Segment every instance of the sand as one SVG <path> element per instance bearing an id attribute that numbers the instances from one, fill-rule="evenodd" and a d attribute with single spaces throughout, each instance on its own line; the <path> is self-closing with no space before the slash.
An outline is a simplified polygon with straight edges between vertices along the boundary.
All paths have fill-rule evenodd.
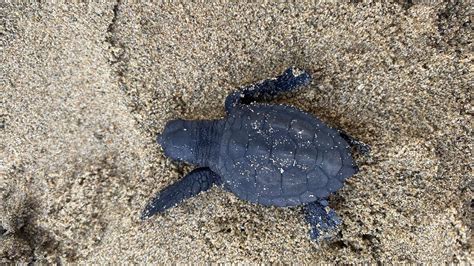
<path id="1" fill-rule="evenodd" d="M 471 262 L 471 226 L 473 128 L 472 81 L 472 16 L 469 3 L 411 4 L 320 3 L 311 5 L 290 4 L 212 5 L 133 5 L 126 3 L 54 5 L 48 4 L 1 4 L 1 93 L 0 252 L 0 262 L 98 263 L 139 262 L 325 262 L 329 263 L 382 262 Z M 312 72 L 315 81 L 292 98 L 275 100 L 300 107 L 372 146 L 371 157 L 357 157 L 361 169 L 329 202 L 343 219 L 341 230 L 334 240 L 318 243 L 310 241 L 301 208 L 268 208 L 247 203 L 216 187 L 147 222 L 139 221 L 139 214 L 152 195 L 181 176 L 191 167 L 180 167 L 165 157 L 153 139 L 169 119 L 208 119 L 224 117 L 223 99 L 237 87 L 279 74 L 292 64 Z"/>

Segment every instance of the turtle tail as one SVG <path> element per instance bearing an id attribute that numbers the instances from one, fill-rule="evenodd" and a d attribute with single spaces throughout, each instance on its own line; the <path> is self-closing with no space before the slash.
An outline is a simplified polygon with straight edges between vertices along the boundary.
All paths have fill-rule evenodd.
<path id="1" fill-rule="evenodd" d="M 175 206 L 179 203 L 186 199 L 194 196 L 209 189 L 215 183 L 219 180 L 219 176 L 218 176 L 208 168 L 199 168 L 192 171 L 181 179 L 160 191 L 147 205 L 142 213 L 141 218 L 143 220 L 147 219 L 157 213 L 161 213 L 170 208 Z"/>

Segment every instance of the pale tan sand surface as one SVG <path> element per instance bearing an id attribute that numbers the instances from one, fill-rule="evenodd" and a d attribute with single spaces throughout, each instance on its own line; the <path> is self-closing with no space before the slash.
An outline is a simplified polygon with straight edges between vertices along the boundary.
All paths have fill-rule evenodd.
<path id="1" fill-rule="evenodd" d="M 102 263 L 109 262 L 326 262 L 471 262 L 472 139 L 472 8 L 469 2 L 453 4 L 332 4 L 166 5 L 150 4 L 134 5 L 122 2 L 117 4 L 0 4 L 1 23 L 0 79 L 1 85 L 0 262 Z M 320 243 L 310 241 L 301 208 L 278 209 L 249 204 L 216 187 L 146 222 L 139 221 L 139 214 L 152 195 L 191 169 L 182 169 L 165 157 L 154 139 L 167 121 L 174 118 L 207 119 L 224 117 L 224 98 L 239 86 L 277 75 L 291 64 L 306 69 L 315 77 L 314 82 L 291 98 L 276 100 L 300 107 L 372 146 L 371 158 L 358 156 L 361 170 L 329 202 L 343 219 L 341 231 L 334 240 Z"/>

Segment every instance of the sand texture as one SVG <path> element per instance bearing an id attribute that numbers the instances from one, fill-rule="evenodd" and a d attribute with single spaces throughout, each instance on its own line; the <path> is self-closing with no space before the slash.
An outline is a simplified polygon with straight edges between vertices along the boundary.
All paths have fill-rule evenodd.
<path id="1" fill-rule="evenodd" d="M 0 123 L 0 262 L 100 263 L 111 262 L 329 262 L 470 262 L 473 176 L 472 27 L 472 6 L 469 1 L 437 4 L 409 4 L 329 4 L 167 5 L 118 3 L 53 5 L 49 4 L 0 4 L 1 23 L 0 80 L 1 96 Z M 341 230 L 334 240 L 320 243 L 310 241 L 301 208 L 270 208 L 250 204 L 217 187 L 145 222 L 138 220 L 141 210 L 154 194 L 189 171 L 166 158 L 154 139 L 170 118 L 213 119 L 225 116 L 223 102 L 226 96 L 240 86 L 277 75 L 291 64 L 306 69 L 315 77 L 313 83 L 292 97 L 274 100 L 294 105 L 315 115 L 372 146 L 371 157 L 357 156 L 361 171 L 347 181 L 345 187 L 330 198 L 330 204 L 344 220 Z"/>

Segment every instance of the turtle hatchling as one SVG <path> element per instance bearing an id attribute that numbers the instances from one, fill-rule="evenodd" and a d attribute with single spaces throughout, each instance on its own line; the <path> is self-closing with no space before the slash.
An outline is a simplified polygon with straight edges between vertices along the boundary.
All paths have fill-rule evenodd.
<path id="1" fill-rule="evenodd" d="M 368 153 L 370 149 L 368 145 L 356 140 L 340 130 L 331 128 L 315 116 L 288 105 L 262 103 L 310 83 L 312 77 L 305 71 L 291 67 L 280 75 L 243 88 L 229 95 L 225 101 L 226 118 L 214 120 L 172 120 L 167 123 L 162 134 L 158 134 L 157 141 L 162 147 L 165 155 L 175 160 L 189 163 L 198 167 L 173 184 L 160 191 L 145 208 L 141 218 L 146 219 L 157 213 L 161 213 L 186 199 L 207 190 L 215 184 L 233 193 L 240 199 L 257 204 L 280 207 L 303 206 L 306 220 L 311 225 L 310 238 L 318 240 L 324 236 L 335 234 L 342 220 L 328 205 L 328 196 L 342 187 L 346 179 L 355 174 L 358 170 L 351 155 L 351 145 L 360 153 Z"/>

